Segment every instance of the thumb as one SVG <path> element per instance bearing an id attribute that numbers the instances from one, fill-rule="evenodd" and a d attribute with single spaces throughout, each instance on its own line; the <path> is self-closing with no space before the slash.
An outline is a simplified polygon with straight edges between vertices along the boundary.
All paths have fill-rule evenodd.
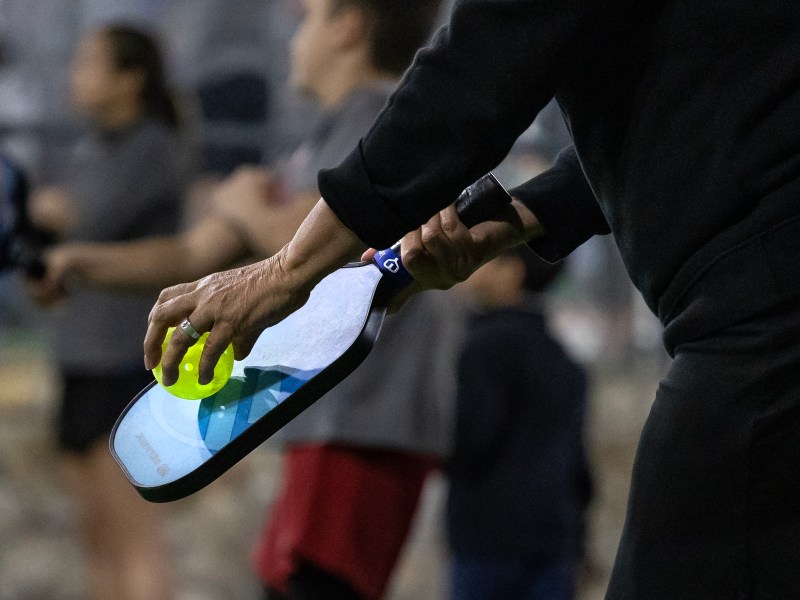
<path id="1" fill-rule="evenodd" d="M 361 257 L 361 261 L 363 262 L 367 262 L 371 261 L 374 257 L 377 251 L 376 249 L 372 248 L 370 248 L 363 253 Z"/>

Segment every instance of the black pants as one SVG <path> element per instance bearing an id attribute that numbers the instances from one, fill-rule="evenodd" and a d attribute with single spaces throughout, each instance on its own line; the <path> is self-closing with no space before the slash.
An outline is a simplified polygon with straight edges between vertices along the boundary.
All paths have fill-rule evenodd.
<path id="1" fill-rule="evenodd" d="M 362 596 L 347 583 L 334 575 L 326 572 L 308 563 L 304 563 L 299 570 L 290 577 L 288 593 L 282 594 L 269 588 L 265 590 L 264 600 L 364 600 Z"/>
<path id="2" fill-rule="evenodd" d="M 775 600 L 800 598 L 800 307 L 796 302 L 704 338 L 677 346 L 674 363 L 659 388 L 637 452 L 625 528 L 606 598 L 637 600 Z"/>

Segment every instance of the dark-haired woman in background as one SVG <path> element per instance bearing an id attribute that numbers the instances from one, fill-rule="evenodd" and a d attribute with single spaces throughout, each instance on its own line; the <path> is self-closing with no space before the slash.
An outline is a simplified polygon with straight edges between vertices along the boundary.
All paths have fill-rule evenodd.
<path id="1" fill-rule="evenodd" d="M 171 597 L 170 571 L 157 508 L 140 499 L 114 462 L 108 450 L 108 437 L 114 422 L 129 400 L 153 378 L 141 365 L 142 336 L 155 295 L 102 292 L 79 289 L 53 309 L 55 354 L 65 381 L 58 422 L 59 445 L 66 455 L 67 482 L 76 502 L 80 531 L 86 552 L 89 594 L 93 600 L 158 600 Z M 124 26 L 108 26 L 90 31 L 81 40 L 70 70 L 70 98 L 73 108 L 86 119 L 89 130 L 77 146 L 62 183 L 36 191 L 31 198 L 30 215 L 35 224 L 51 231 L 64 241 L 121 241 L 174 232 L 178 224 L 182 191 L 188 173 L 183 162 L 176 111 L 165 86 L 161 57 L 155 42 L 146 34 Z M 43 302 L 58 295 L 39 286 L 36 292 Z"/>

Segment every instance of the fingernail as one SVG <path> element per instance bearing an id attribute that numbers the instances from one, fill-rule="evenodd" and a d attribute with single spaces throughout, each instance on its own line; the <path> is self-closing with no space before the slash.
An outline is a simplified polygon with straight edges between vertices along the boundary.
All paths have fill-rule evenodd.
<path id="1" fill-rule="evenodd" d="M 153 369 L 154 367 L 152 366 L 150 361 L 148 357 L 146 355 L 144 358 L 144 363 L 145 369 L 149 371 Z"/>

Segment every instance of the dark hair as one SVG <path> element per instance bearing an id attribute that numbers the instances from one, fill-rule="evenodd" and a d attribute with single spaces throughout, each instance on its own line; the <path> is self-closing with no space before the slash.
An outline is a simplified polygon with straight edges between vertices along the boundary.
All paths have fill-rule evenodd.
<path id="1" fill-rule="evenodd" d="M 417 50 L 427 42 L 435 25 L 440 7 L 440 0 L 331 0 L 331 8 L 333 13 L 346 7 L 354 7 L 363 11 L 371 40 L 372 60 L 376 68 L 400 76 L 409 66 Z"/>
<path id="2" fill-rule="evenodd" d="M 501 258 L 507 258 L 518 260 L 524 264 L 525 270 L 525 278 L 522 285 L 523 290 L 534 292 L 543 292 L 553 282 L 563 269 L 564 260 L 554 264 L 546 262 L 525 245 L 522 245 L 511 248 L 500 255 Z"/>
<path id="3" fill-rule="evenodd" d="M 161 120 L 171 127 L 177 127 L 180 123 L 179 113 L 167 87 L 160 49 L 154 38 L 142 31 L 126 25 L 108 25 L 98 30 L 110 43 L 116 67 L 121 70 L 139 69 L 144 73 L 145 81 L 143 91 L 144 108 L 147 115 Z"/>

